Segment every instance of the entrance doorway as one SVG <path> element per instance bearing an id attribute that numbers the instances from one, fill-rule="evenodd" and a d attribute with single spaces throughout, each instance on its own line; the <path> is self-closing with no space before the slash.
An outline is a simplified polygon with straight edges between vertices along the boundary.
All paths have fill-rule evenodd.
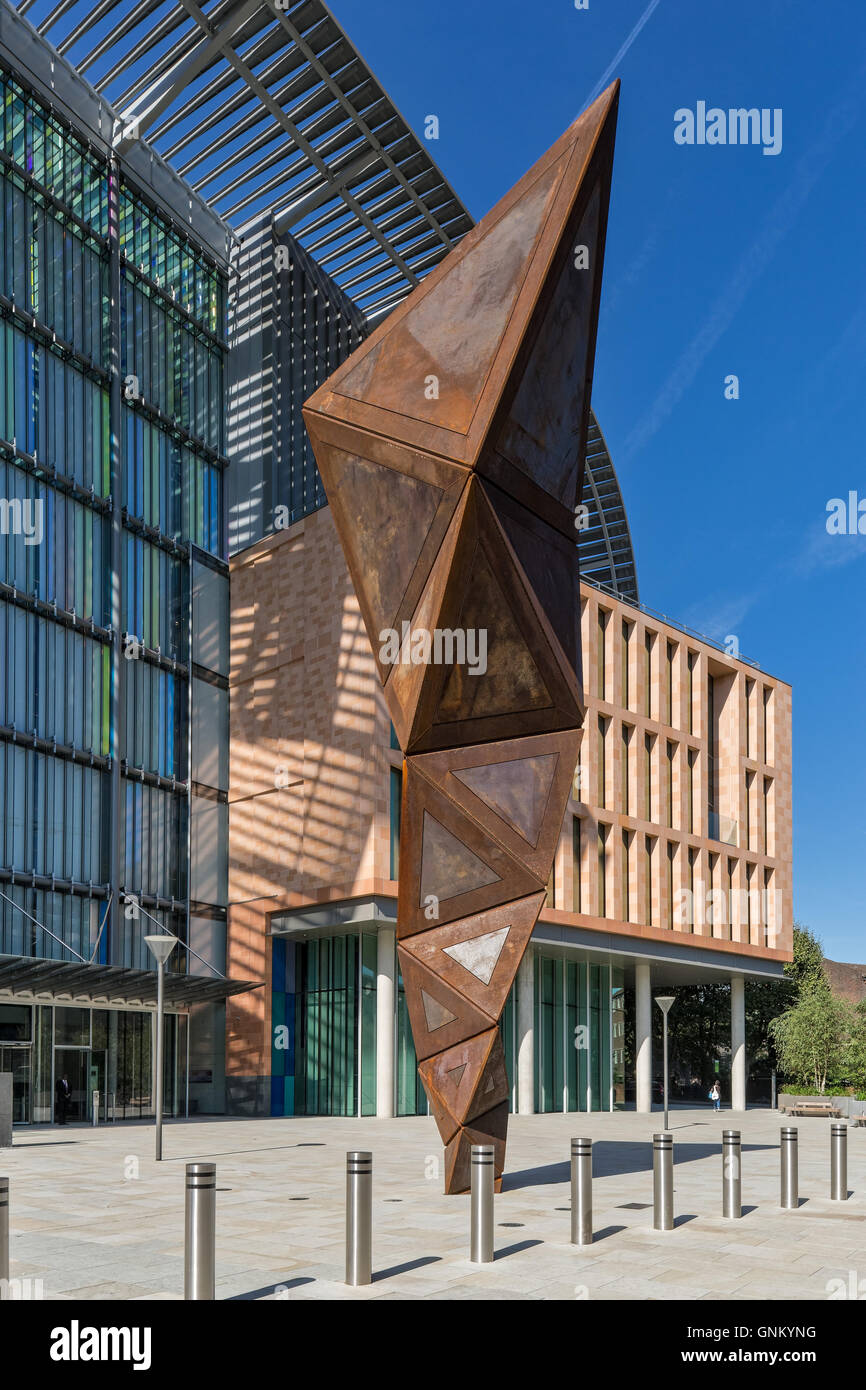
<path id="1" fill-rule="evenodd" d="M 13 1108 L 12 1119 L 14 1124 L 25 1124 L 30 1122 L 31 1091 L 31 1044 L 0 1044 L 0 1073 L 11 1072 L 13 1079 L 12 1087 L 13 1095 Z"/>
<path id="2" fill-rule="evenodd" d="M 55 1094 L 54 1115 L 55 1121 L 60 1121 L 60 1116 L 57 1097 L 57 1085 L 64 1076 L 68 1080 L 70 1095 L 67 1103 L 65 1119 L 69 1122 L 80 1122 L 90 1119 L 90 1099 L 92 1088 L 90 1066 L 91 1056 L 90 1049 L 84 1048 L 65 1047 L 55 1049 Z"/>

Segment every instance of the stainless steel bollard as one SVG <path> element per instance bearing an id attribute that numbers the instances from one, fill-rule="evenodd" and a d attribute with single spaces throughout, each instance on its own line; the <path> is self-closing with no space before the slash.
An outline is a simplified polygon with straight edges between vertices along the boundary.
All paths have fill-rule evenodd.
<path id="1" fill-rule="evenodd" d="M 673 1135 L 667 1131 L 653 1135 L 653 1224 L 655 1230 L 672 1230 L 674 1224 L 673 1205 Z"/>
<path id="2" fill-rule="evenodd" d="M 591 1244 L 593 1240 L 592 1221 L 592 1140 L 584 1137 L 571 1139 L 571 1243 L 579 1245 Z"/>
<path id="3" fill-rule="evenodd" d="M 723 1190 L 722 1213 L 724 1218 L 738 1219 L 742 1216 L 741 1193 L 741 1132 L 733 1130 L 724 1130 L 722 1138 L 723 1180 Z"/>
<path id="4" fill-rule="evenodd" d="M 92 1124 L 95 1128 L 99 1123 L 100 1092 L 98 1090 L 94 1090 L 92 1094 Z"/>
<path id="5" fill-rule="evenodd" d="M 781 1180 L 780 1203 L 783 1209 L 797 1209 L 799 1204 L 798 1187 L 798 1129 L 794 1127 L 781 1127 Z"/>
<path id="6" fill-rule="evenodd" d="M 471 1261 L 477 1263 L 493 1262 L 494 1257 L 493 1215 L 494 1211 L 494 1145 L 471 1146 Z"/>
<path id="7" fill-rule="evenodd" d="M 346 1284 L 352 1286 L 369 1285 L 372 1280 L 372 1153 L 368 1151 L 348 1151 L 347 1156 L 346 1210 Z"/>
<path id="8" fill-rule="evenodd" d="M 188 1301 L 209 1301 L 215 1299 L 215 1230 L 216 1164 L 208 1162 L 186 1164 L 184 1298 Z"/>
<path id="9" fill-rule="evenodd" d="M 0 1177 L 0 1299 L 5 1299 L 7 1292 L 6 1286 L 9 1279 L 9 1177 Z"/>
<path id="10" fill-rule="evenodd" d="M 848 1197 L 847 1166 L 847 1126 L 843 1123 L 833 1122 L 831 1126 L 831 1199 L 845 1201 Z"/>

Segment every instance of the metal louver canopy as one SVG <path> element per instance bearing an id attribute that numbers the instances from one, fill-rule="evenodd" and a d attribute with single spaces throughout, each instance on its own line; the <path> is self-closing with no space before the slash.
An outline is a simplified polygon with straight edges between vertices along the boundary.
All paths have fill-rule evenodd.
<path id="1" fill-rule="evenodd" d="M 259 0 L 224 0 L 198 5 L 192 0 L 141 0 L 131 6 L 118 0 L 20 0 L 17 8 L 111 106 L 117 115 L 115 145 L 122 151 L 138 138 L 152 146 L 235 231 L 264 210 L 273 210 L 279 228 L 290 232 L 370 318 L 392 308 L 473 224 L 468 213 L 321 0 L 285 1 L 285 10 Z"/>

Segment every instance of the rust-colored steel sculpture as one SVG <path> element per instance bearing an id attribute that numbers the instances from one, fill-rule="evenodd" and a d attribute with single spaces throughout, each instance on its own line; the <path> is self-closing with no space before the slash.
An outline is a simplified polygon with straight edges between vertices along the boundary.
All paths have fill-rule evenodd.
<path id="1" fill-rule="evenodd" d="M 445 1191 L 467 1190 L 471 1144 L 494 1142 L 497 1183 L 504 1164 L 509 1089 L 498 1021 L 542 905 L 577 761 L 583 715 L 575 509 L 582 481 L 618 96 L 617 82 L 588 109 L 520 182 L 310 399 L 304 416 L 381 675 L 387 705 L 405 756 L 398 910 L 398 951 L 421 1076 L 446 1150 Z"/>

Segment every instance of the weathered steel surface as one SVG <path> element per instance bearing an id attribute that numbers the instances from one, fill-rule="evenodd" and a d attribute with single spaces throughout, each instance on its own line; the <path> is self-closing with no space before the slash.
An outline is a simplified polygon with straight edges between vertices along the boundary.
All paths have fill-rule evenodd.
<path id="1" fill-rule="evenodd" d="M 381 675 L 386 702 L 405 756 L 398 912 L 398 952 L 422 1079 L 445 1146 L 445 1191 L 467 1190 L 471 1144 L 493 1142 L 498 1184 L 504 1163 L 509 1091 L 498 1021 L 541 907 L 571 789 L 583 718 L 575 514 L 584 465 L 619 84 L 615 83 L 585 112 L 521 181 L 305 404 L 304 416 Z"/>

